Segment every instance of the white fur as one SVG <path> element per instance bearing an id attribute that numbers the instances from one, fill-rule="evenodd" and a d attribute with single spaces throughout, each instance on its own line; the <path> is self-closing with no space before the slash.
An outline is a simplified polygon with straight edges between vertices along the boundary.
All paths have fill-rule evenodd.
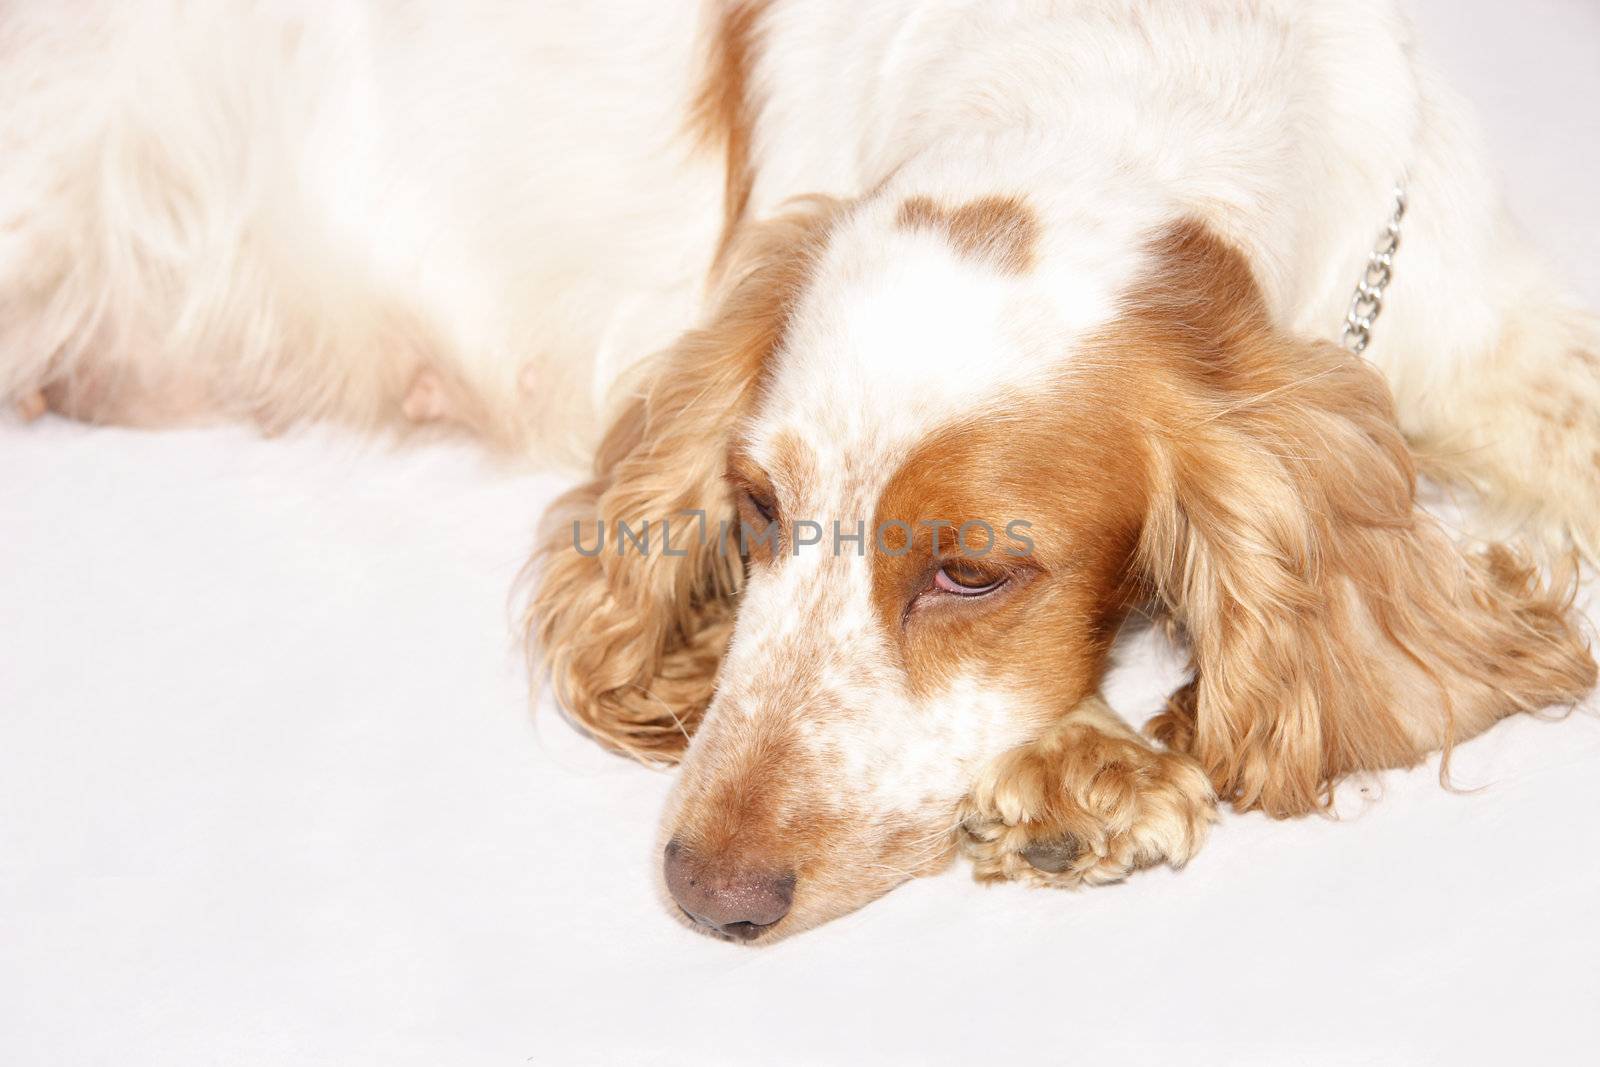
<path id="1" fill-rule="evenodd" d="M 167 391 L 174 380 L 198 379 L 228 412 L 335 414 L 381 422 L 419 364 L 438 364 L 487 405 L 497 433 L 546 447 L 591 436 L 605 386 L 692 321 L 720 226 L 721 161 L 692 144 L 686 120 L 713 9 L 628 0 L 588 4 L 207 2 L 10 4 L 0 22 L 0 396 L 16 397 L 77 375 Z M 1408 431 L 1444 449 L 1479 451 L 1525 428 L 1490 402 L 1510 389 L 1526 394 L 1528 370 L 1560 374 L 1565 350 L 1594 343 L 1594 324 L 1563 300 L 1505 222 L 1471 118 L 1415 56 L 1409 28 L 1390 0 L 1198 0 L 1167 4 L 780 0 L 764 19 L 753 84 L 762 106 L 755 133 L 753 215 L 766 214 L 797 193 L 860 194 L 892 174 L 958 190 L 1018 186 L 1085 230 L 1117 215 L 1138 223 L 1196 213 L 1246 248 L 1280 319 L 1305 333 L 1333 336 L 1396 179 L 1409 179 L 1414 209 L 1390 304 L 1371 352 L 1396 385 Z M 1523 507 L 1570 526 L 1560 507 L 1528 488 Z M 1106 239 L 1126 253 L 1129 228 L 1111 225 Z M 1515 358 L 1493 358 L 1514 333 Z"/>
<path id="2" fill-rule="evenodd" d="M 719 166 L 683 138 L 699 47 L 693 20 L 652 0 L 590 4 L 415 4 L 151 0 L 147 3 L 14 4 L 0 11 L 0 378 L 0 397 L 96 369 L 161 390 L 174 375 L 206 378 L 230 414 L 275 405 L 375 422 L 398 412 L 395 397 L 421 361 L 433 364 L 492 402 L 501 433 L 560 448 L 571 433 L 592 441 L 599 413 L 591 397 L 638 356 L 665 345 L 692 320 L 721 219 Z M 529 366 L 534 389 L 517 388 Z"/>

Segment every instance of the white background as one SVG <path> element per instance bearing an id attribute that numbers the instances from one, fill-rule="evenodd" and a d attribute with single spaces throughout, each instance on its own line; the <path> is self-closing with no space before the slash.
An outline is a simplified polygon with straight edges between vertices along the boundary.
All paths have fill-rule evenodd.
<path id="1" fill-rule="evenodd" d="M 1454 770 L 1471 795 L 1441 791 L 1434 766 L 1344 789 L 1342 821 L 1228 815 L 1188 871 L 1145 873 L 1123 886 L 1074 894 L 974 886 L 964 867 L 908 886 L 842 921 L 760 951 L 693 936 L 670 919 L 656 885 L 655 820 L 670 779 L 598 752 L 543 705 L 530 716 L 507 595 L 553 481 L 498 471 L 465 445 L 396 451 L 323 432 L 265 442 L 245 428 L 157 434 L 91 429 L 49 417 L 30 427 L 0 424 L 0 1062 L 14 1064 L 962 1063 L 995 1060 L 1250 1064 L 1593 1062 L 1600 991 L 1600 723 L 1591 711 L 1554 724 L 1521 717 L 1460 748 Z M 1591 0 L 1417 2 L 1426 41 L 1484 115 L 1518 214 L 1593 306 L 1600 306 L 1600 7 Z M 1176 665 L 1147 635 L 1125 653 L 1113 694 L 1131 714 L 1149 713 Z"/>

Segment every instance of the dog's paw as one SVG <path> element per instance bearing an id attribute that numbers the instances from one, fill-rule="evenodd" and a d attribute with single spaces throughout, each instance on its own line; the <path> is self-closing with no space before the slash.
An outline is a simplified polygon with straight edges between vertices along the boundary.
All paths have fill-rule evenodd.
<path id="1" fill-rule="evenodd" d="M 1057 888 L 1118 882 L 1133 871 L 1162 863 L 1181 867 L 1199 850 L 1216 815 L 1214 790 L 1200 766 L 1186 756 L 1153 748 L 1099 707 L 1086 712 L 1081 708 L 1053 726 L 1040 740 L 1006 754 L 990 767 L 963 807 L 961 845 L 980 881 L 1018 880 Z"/>

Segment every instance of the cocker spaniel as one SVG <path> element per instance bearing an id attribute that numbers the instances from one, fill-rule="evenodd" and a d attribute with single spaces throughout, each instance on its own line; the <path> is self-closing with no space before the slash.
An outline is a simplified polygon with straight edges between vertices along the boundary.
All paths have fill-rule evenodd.
<path id="1" fill-rule="evenodd" d="M 663 835 L 665 883 L 689 920 L 724 937 L 770 939 L 835 917 L 964 850 L 981 878 L 1092 885 L 1196 854 L 1219 801 L 1281 817 L 1319 811 L 1347 772 L 1411 765 L 1513 713 L 1579 701 L 1597 678 L 1569 587 L 1512 544 L 1462 545 L 1416 503 L 1416 469 L 1482 492 L 1484 514 L 1552 559 L 1600 548 L 1600 325 L 1566 299 L 1509 223 L 1468 111 L 1415 56 L 1409 28 L 1389 0 L 1077 0 L 1073 2 L 737 0 L 721 3 L 171 3 L 12 4 L 0 12 L 0 392 L 23 412 L 150 425 L 243 416 L 272 429 L 318 417 L 370 428 L 463 429 L 518 456 L 592 455 L 592 479 L 557 503 L 533 567 L 526 624 L 534 662 L 570 715 L 604 745 L 681 768 Z M 1097 695 L 1115 635 L 1135 609 L 1153 610 L 1192 651 L 1193 676 L 1141 737 Z"/>

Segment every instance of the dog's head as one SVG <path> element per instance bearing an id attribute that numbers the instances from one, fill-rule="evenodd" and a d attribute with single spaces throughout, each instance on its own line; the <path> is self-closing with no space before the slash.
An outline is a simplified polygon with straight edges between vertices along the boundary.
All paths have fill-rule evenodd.
<path id="1" fill-rule="evenodd" d="M 1484 697 L 1480 651 L 1493 635 L 1458 602 L 1463 590 L 1518 586 L 1507 564 L 1467 560 L 1414 508 L 1412 467 L 1380 379 L 1335 346 L 1298 341 L 1275 330 L 1247 263 L 1202 225 L 1135 219 L 1051 222 L 1022 195 L 945 200 L 885 190 L 853 205 L 825 204 L 747 229 L 729 253 L 718 314 L 665 356 L 600 453 L 598 477 L 559 508 L 531 621 L 561 700 L 596 736 L 637 755 L 683 759 L 665 827 L 666 883 L 683 910 L 705 926 L 739 938 L 798 930 L 848 910 L 949 858 L 960 801 L 984 766 L 1095 691 L 1117 628 L 1135 600 L 1152 601 L 1193 638 L 1197 672 L 1193 749 L 1225 797 L 1283 815 L 1316 807 L 1331 776 L 1354 767 L 1403 763 L 1449 734 L 1407 723 L 1387 706 L 1400 692 L 1449 711 Z M 1512 680 L 1534 701 L 1572 681 L 1564 661 L 1534 656 Z"/>

